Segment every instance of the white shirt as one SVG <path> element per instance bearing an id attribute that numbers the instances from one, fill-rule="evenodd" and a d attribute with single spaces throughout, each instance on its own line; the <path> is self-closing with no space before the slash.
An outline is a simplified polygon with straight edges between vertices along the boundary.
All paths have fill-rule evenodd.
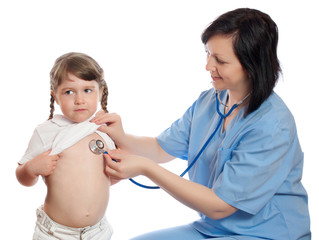
<path id="1" fill-rule="evenodd" d="M 76 123 L 72 122 L 66 118 L 62 115 L 54 115 L 54 117 L 37 126 L 30 140 L 29 145 L 25 153 L 19 162 L 19 164 L 23 164 L 28 161 L 32 159 L 38 155 L 52 148 L 50 155 L 55 155 L 60 153 L 64 150 L 70 147 L 85 137 L 95 132 L 99 134 L 104 140 L 108 149 L 115 149 L 115 145 L 112 139 L 106 134 L 97 130 L 101 126 L 94 123 L 89 122 L 90 119 L 86 121 L 80 123 Z"/>

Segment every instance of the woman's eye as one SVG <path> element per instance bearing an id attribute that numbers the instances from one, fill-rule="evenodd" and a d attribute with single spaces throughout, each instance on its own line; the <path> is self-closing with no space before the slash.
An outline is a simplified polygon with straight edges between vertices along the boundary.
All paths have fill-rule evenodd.
<path id="1" fill-rule="evenodd" d="M 216 62 L 220 64 L 224 64 L 227 63 L 223 61 L 218 58 L 216 58 Z"/>
<path id="2" fill-rule="evenodd" d="M 85 89 L 84 91 L 85 93 L 89 93 L 93 91 L 90 89 Z"/>

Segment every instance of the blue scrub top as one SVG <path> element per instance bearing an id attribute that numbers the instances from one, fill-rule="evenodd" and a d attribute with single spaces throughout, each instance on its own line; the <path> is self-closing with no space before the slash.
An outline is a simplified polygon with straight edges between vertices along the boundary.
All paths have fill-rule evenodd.
<path id="1" fill-rule="evenodd" d="M 277 94 L 272 93 L 268 99 L 254 112 L 244 118 L 245 108 L 240 109 L 225 131 L 220 128 L 189 173 L 190 180 L 213 189 L 216 194 L 223 200 L 239 210 L 224 219 L 214 220 L 200 213 L 201 219 L 193 223 L 194 227 L 201 232 L 213 237 L 234 236 L 246 236 L 270 239 L 310 239 L 310 223 L 307 194 L 301 182 L 303 163 L 303 153 L 299 143 L 294 119 L 288 108 Z M 160 146 L 168 153 L 178 158 L 185 159 L 190 164 L 216 127 L 220 118 L 216 109 L 215 89 L 211 89 L 202 93 L 199 97 L 183 116 L 157 137 Z M 222 102 L 226 102 L 227 91 L 222 91 L 220 95 Z M 220 111 L 224 113 L 224 107 L 220 105 Z"/>

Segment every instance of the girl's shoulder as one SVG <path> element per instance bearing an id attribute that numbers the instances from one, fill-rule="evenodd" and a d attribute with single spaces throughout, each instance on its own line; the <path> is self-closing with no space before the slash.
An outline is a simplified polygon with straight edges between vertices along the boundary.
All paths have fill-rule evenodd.
<path id="1" fill-rule="evenodd" d="M 74 124 L 62 115 L 56 114 L 53 118 L 45 121 L 37 126 L 36 129 L 39 133 L 46 132 L 52 132 L 57 131 L 62 127 L 66 127 L 71 125 Z"/>

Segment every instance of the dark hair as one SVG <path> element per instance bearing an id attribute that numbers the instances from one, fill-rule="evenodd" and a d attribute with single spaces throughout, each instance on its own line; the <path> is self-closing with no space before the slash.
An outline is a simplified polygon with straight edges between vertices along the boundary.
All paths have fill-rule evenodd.
<path id="1" fill-rule="evenodd" d="M 107 113 L 107 107 L 108 89 L 106 83 L 104 79 L 104 74 L 103 70 L 99 65 L 94 59 L 87 55 L 82 53 L 71 52 L 61 56 L 57 58 L 51 70 L 50 75 L 50 85 L 51 91 L 55 92 L 57 87 L 67 78 L 68 73 L 70 73 L 81 79 L 88 81 L 96 81 L 98 84 L 100 89 L 104 88 L 103 89 L 101 104 L 102 109 Z M 54 98 L 51 93 L 50 106 L 50 114 L 49 119 L 53 118 L 54 108 Z"/>
<path id="2" fill-rule="evenodd" d="M 233 49 L 243 68 L 246 71 L 251 82 L 252 90 L 246 114 L 248 114 L 256 110 L 270 95 L 277 82 L 281 68 L 277 57 L 278 29 L 276 23 L 266 14 L 258 10 L 246 8 L 240 8 L 226 13 L 220 16 L 208 26 L 202 34 L 201 39 L 204 44 L 206 44 L 210 38 L 216 35 L 223 35 L 233 37 Z"/>

